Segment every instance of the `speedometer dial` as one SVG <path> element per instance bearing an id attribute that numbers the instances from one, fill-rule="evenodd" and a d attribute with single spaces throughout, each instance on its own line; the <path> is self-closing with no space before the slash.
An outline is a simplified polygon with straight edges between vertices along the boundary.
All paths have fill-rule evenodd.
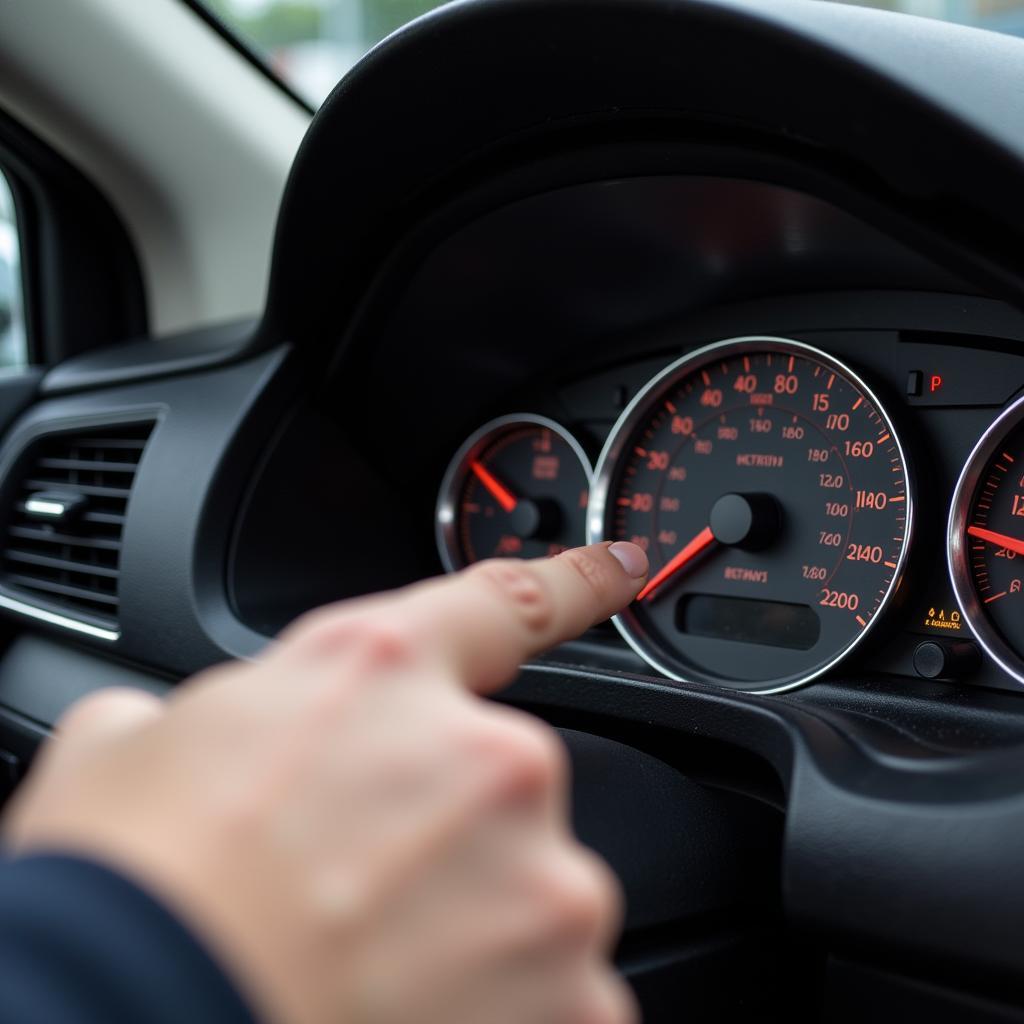
<path id="1" fill-rule="evenodd" d="M 652 572 L 645 590 L 615 622 L 629 643 L 655 667 L 675 679 L 711 682 L 754 691 L 776 691 L 803 684 L 830 668 L 865 636 L 897 588 L 905 560 L 912 510 L 905 460 L 894 426 L 875 396 L 850 370 L 817 349 L 782 338 L 750 337 L 714 344 L 670 366 L 643 389 L 615 426 L 598 464 L 588 519 L 590 539 L 631 540 L 648 550 Z"/>

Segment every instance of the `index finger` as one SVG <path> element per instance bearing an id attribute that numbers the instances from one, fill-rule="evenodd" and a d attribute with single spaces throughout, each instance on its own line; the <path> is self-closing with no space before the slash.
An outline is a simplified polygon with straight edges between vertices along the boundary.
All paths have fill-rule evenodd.
<path id="1" fill-rule="evenodd" d="M 614 542 L 569 550 L 553 558 L 536 560 L 489 560 L 455 575 L 417 585 L 397 595 L 393 611 L 423 649 L 452 668 L 462 683 L 476 692 L 488 692 L 509 681 L 523 661 L 557 644 L 569 640 L 626 607 L 636 596 L 647 578 L 648 560 L 642 549 L 632 543 Z"/>

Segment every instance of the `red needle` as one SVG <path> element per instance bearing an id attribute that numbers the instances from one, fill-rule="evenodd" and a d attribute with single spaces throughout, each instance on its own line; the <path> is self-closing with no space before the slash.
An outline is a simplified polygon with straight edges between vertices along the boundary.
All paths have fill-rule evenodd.
<path id="1" fill-rule="evenodd" d="M 638 594 L 637 600 L 642 600 L 648 597 L 668 579 L 684 567 L 716 540 L 710 527 L 706 527 L 698 534 L 652 578 Z"/>
<path id="2" fill-rule="evenodd" d="M 970 526 L 967 530 L 968 535 L 975 537 L 981 540 L 1000 545 L 1018 554 L 1024 555 L 1024 541 L 976 526 Z"/>
<path id="3" fill-rule="evenodd" d="M 473 472 L 506 513 L 511 513 L 517 506 L 518 502 L 514 495 L 505 487 L 476 459 L 469 464 Z"/>

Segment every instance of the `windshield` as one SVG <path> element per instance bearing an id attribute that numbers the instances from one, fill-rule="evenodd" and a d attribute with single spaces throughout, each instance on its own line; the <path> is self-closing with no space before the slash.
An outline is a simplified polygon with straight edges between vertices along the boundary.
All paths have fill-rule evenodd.
<path id="1" fill-rule="evenodd" d="M 293 90 L 317 108 L 339 79 L 371 46 L 404 23 L 442 4 L 439 0 L 205 0 L 213 13 L 267 60 L 269 65 Z M 1024 0 L 855 0 L 861 5 L 933 17 L 1024 36 Z M 823 0 L 823 2 L 850 2 L 854 0 Z"/>

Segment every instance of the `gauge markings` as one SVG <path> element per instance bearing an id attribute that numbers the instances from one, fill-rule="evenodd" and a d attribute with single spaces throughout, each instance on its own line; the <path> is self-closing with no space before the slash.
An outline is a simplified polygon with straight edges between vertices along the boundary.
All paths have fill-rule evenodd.
<path id="1" fill-rule="evenodd" d="M 528 413 L 494 420 L 473 434 L 456 454 L 445 474 L 437 504 L 435 530 L 442 562 L 451 571 L 488 557 L 542 557 L 585 542 L 585 521 L 590 485 L 590 469 L 584 453 L 572 436 L 552 421 Z"/>
<path id="2" fill-rule="evenodd" d="M 754 673 L 750 688 L 764 688 L 764 679 L 795 679 L 843 654 L 866 629 L 899 581 L 910 505 L 901 450 L 888 419 L 863 386 L 824 355 L 797 344 L 780 343 L 765 350 L 738 350 L 736 359 L 683 360 L 644 389 L 614 429 L 602 460 L 599 487 L 605 488 L 603 537 L 636 541 L 649 553 L 653 575 L 641 598 L 617 623 L 636 648 L 658 667 L 682 678 L 702 678 L 739 685 L 745 672 Z M 739 509 L 740 523 L 709 526 L 709 517 L 727 498 Z M 605 468 L 608 451 L 625 453 Z"/>
<path id="3" fill-rule="evenodd" d="M 1024 555 L 1024 540 L 977 526 L 972 524 L 967 530 L 967 534 L 995 545 L 1000 545 L 1007 550 L 1019 555 Z"/>

